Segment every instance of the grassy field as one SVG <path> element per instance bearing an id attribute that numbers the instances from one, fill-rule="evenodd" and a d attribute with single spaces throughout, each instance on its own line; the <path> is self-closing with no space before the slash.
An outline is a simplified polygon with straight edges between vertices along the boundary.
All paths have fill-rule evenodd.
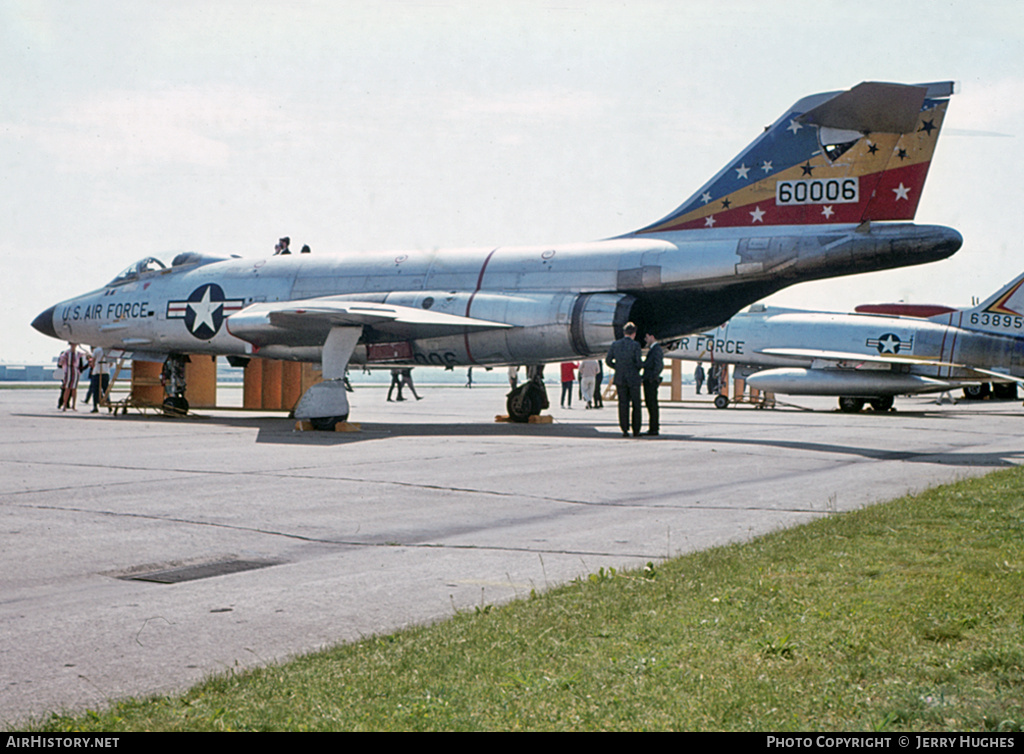
<path id="1" fill-rule="evenodd" d="M 563 587 L 500 607 L 484 606 L 439 624 L 370 639 L 251 672 L 214 678 L 182 695 L 122 702 L 109 710 L 72 717 L 53 716 L 40 727 L 46 730 L 830 730 L 1024 730 L 1024 469 L 1010 469 L 766 536 L 752 542 L 690 555 L 634 572 L 602 571 Z"/>

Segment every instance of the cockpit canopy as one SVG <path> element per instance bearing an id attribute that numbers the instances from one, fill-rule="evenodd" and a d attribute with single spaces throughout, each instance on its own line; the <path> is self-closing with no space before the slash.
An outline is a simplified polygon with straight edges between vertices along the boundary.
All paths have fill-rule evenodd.
<path id="1" fill-rule="evenodd" d="M 113 286 L 120 285 L 149 276 L 174 272 L 181 268 L 197 266 L 239 257 L 235 254 L 230 257 L 209 255 L 205 255 L 192 251 L 185 252 L 168 252 L 155 256 L 149 256 L 130 265 L 117 275 L 107 286 Z"/>

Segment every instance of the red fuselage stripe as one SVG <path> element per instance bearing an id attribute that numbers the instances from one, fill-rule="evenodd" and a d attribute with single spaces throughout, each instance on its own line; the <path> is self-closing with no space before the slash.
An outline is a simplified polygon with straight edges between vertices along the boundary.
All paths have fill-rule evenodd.
<path id="1" fill-rule="evenodd" d="M 475 289 L 468 299 L 465 316 L 469 317 L 472 304 L 477 292 L 481 289 L 484 276 L 487 267 L 492 257 L 497 250 L 495 247 L 486 257 L 481 267 Z M 464 342 L 467 355 L 469 361 L 476 363 L 472 355 L 469 340 L 469 333 L 464 334 Z"/>

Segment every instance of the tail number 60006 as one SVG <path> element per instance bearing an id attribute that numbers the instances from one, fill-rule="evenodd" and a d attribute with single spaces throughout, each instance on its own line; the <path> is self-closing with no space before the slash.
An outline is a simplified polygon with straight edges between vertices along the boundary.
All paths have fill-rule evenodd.
<path id="1" fill-rule="evenodd" d="M 837 203 L 857 203 L 859 199 L 859 178 L 830 178 L 828 179 L 815 179 L 778 181 L 776 185 L 776 205 L 795 205 Z"/>

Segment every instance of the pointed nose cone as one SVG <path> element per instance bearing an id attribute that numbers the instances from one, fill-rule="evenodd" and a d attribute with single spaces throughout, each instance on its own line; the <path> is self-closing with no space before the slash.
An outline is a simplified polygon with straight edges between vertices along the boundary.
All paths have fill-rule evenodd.
<path id="1" fill-rule="evenodd" d="M 32 325 L 36 330 L 43 334 L 55 338 L 59 338 L 53 324 L 53 317 L 55 310 L 55 306 L 52 306 L 40 314 L 33 320 Z"/>

